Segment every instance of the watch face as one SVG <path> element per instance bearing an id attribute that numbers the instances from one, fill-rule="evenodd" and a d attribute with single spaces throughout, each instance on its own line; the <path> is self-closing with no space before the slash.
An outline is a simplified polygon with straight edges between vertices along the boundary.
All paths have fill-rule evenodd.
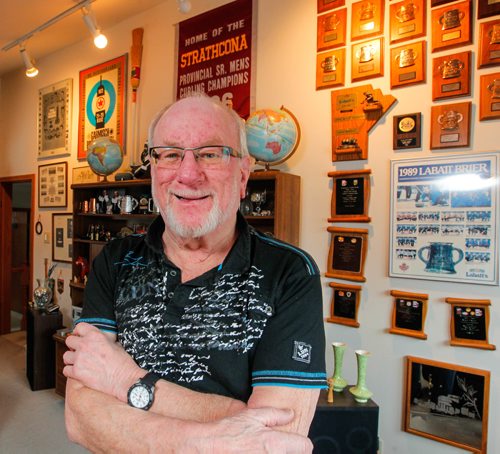
<path id="1" fill-rule="evenodd" d="M 151 394 L 148 388 L 140 384 L 131 389 L 129 396 L 129 400 L 132 406 L 142 409 L 147 407 L 150 403 L 151 398 Z"/>

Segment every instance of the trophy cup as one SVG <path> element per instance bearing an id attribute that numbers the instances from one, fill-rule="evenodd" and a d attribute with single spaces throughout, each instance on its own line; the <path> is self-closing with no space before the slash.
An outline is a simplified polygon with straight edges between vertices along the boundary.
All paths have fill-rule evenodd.
<path id="1" fill-rule="evenodd" d="M 441 24 L 443 31 L 455 28 L 461 26 L 461 21 L 466 14 L 458 9 L 451 9 L 453 10 L 448 10 L 443 13 L 439 19 L 439 23 Z"/>
<path id="2" fill-rule="evenodd" d="M 442 130 L 456 130 L 459 128 L 459 124 L 463 119 L 463 115 L 459 112 L 452 110 L 450 110 L 439 116 L 437 120 L 440 125 Z"/>
<path id="3" fill-rule="evenodd" d="M 417 57 L 417 52 L 415 52 L 413 48 L 406 48 L 401 50 L 399 54 L 395 57 L 396 61 L 399 61 L 399 67 L 402 68 L 413 66 Z"/>
<path id="4" fill-rule="evenodd" d="M 402 23 L 410 21 L 415 19 L 415 13 L 417 8 L 415 4 L 411 2 L 410 3 L 404 4 L 399 7 L 396 12 L 395 16 L 398 21 Z"/>
<path id="5" fill-rule="evenodd" d="M 438 68 L 440 72 L 443 79 L 448 79 L 453 78 L 460 77 L 462 71 L 465 65 L 460 59 L 454 58 L 456 59 L 447 60 L 443 61 Z"/>

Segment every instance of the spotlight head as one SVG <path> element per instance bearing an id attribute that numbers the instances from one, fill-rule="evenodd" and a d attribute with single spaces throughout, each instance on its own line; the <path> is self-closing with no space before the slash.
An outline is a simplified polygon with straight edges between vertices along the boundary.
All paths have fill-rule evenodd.
<path id="1" fill-rule="evenodd" d="M 98 28 L 95 20 L 89 7 L 82 7 L 83 19 L 87 27 L 94 38 L 94 44 L 97 48 L 102 49 L 106 47 L 108 42 L 106 36 L 102 34 Z"/>
<path id="2" fill-rule="evenodd" d="M 103 34 L 99 32 L 98 33 L 94 38 L 94 44 L 97 48 L 102 49 L 106 47 L 108 43 L 107 37 Z"/>
<path id="3" fill-rule="evenodd" d="M 20 51 L 26 70 L 25 72 L 26 76 L 31 78 L 37 76 L 39 72 L 39 70 L 35 67 L 34 62 L 34 61 L 29 55 L 24 46 L 20 46 Z"/>
<path id="4" fill-rule="evenodd" d="M 177 0 L 178 2 L 178 10 L 182 13 L 186 14 L 187 13 L 191 10 L 191 2 L 188 0 Z"/>

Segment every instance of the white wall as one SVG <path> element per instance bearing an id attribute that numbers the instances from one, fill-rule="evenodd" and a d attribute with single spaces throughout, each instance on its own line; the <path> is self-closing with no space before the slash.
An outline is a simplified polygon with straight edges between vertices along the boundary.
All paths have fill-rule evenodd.
<path id="1" fill-rule="evenodd" d="M 500 337 L 497 330 L 500 323 L 499 287 L 418 280 L 388 278 L 389 204 L 389 159 L 468 153 L 498 150 L 498 121 L 478 122 L 479 73 L 475 70 L 471 97 L 460 99 L 473 101 L 471 147 L 432 153 L 429 148 L 431 93 L 431 68 L 427 65 L 427 83 L 393 90 L 398 101 L 370 134 L 369 160 L 331 163 L 331 129 L 330 90 L 315 91 L 316 39 L 316 0 L 259 0 L 257 18 L 256 77 L 256 108 L 286 106 L 299 118 L 302 130 L 302 140 L 298 151 L 280 169 L 302 176 L 301 246 L 314 256 L 323 274 L 326 270 L 329 241 L 327 218 L 330 214 L 331 181 L 327 176 L 328 171 L 367 168 L 372 169 L 371 224 L 346 224 L 342 226 L 369 228 L 369 244 L 359 316 L 360 329 L 333 324 L 326 324 L 328 374 L 332 372 L 333 358 L 330 345 L 334 340 L 348 343 L 343 372 L 350 383 L 356 381 L 355 349 L 364 348 L 372 352 L 368 367 L 368 383 L 380 408 L 380 437 L 383 441 L 383 452 L 416 454 L 425 450 L 431 453 L 455 453 L 464 451 L 401 431 L 405 354 L 490 370 L 491 374 L 489 453 L 500 452 L 500 439 L 495 434 L 495 426 L 500 416 L 500 356 L 498 352 L 448 346 L 450 309 L 444 301 L 444 297 L 480 298 L 491 299 L 490 343 L 500 346 Z M 139 105 L 142 137 L 146 136 L 147 123 L 154 113 L 173 99 L 175 52 L 175 23 L 186 18 L 178 13 L 172 0 L 132 18 L 110 30 L 106 30 L 111 45 L 104 51 L 96 51 L 89 40 L 67 48 L 39 61 L 40 76 L 30 81 L 19 71 L 4 77 L 1 83 L 0 114 L 2 157 L 0 177 L 37 172 L 37 155 L 36 118 L 38 89 L 69 77 L 73 78 L 74 88 L 73 100 L 72 155 L 68 158 L 70 168 L 76 165 L 78 102 L 78 72 L 83 69 L 129 51 L 132 29 L 141 26 L 145 29 Z M 391 289 L 429 294 L 429 308 L 425 330 L 429 337 L 426 341 L 388 334 L 392 309 Z M 404 152 L 392 150 L 392 116 L 421 110 L 423 117 L 422 149 Z M 51 246 L 35 237 L 35 277 L 43 275 L 43 257 L 51 257 Z M 389 60 L 386 56 L 384 76 L 356 84 L 370 83 L 384 93 L 390 93 Z M 193 9 L 189 17 L 228 2 L 221 0 L 192 0 Z M 69 291 L 67 285 L 61 300 L 66 323 L 70 323 Z M 331 296 L 328 279 L 324 279 L 324 313 L 328 315 Z M 46 232 L 51 230 L 51 211 L 39 209 Z M 459 50 L 473 50 L 472 68 L 476 67 L 476 44 Z M 61 264 L 67 284 L 70 277 L 70 265 Z M 478 41 L 479 26 L 474 26 L 474 44 Z M 483 74 L 499 71 L 494 68 L 479 71 Z M 386 38 L 385 53 L 388 57 L 389 44 Z M 348 68 L 345 81 L 351 80 Z M 428 54 L 428 64 L 435 55 Z M 387 13 L 385 29 L 389 30 Z"/>

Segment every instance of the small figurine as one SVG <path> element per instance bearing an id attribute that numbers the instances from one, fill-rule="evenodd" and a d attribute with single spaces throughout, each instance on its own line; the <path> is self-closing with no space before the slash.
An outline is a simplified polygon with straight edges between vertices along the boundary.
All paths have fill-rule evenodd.
<path id="1" fill-rule="evenodd" d="M 113 193 L 113 197 L 111 199 L 112 209 L 112 213 L 115 214 L 119 214 L 121 210 L 120 205 L 120 201 L 122 197 L 123 196 L 120 196 L 119 192 L 115 190 Z"/>
<path id="2" fill-rule="evenodd" d="M 334 388 L 334 379 L 330 377 L 330 378 L 327 379 L 328 388 L 327 401 L 329 403 L 333 403 L 334 401 L 333 386 Z"/>
<path id="3" fill-rule="evenodd" d="M 382 109 L 382 106 L 380 102 L 374 98 L 373 94 L 369 92 L 365 92 L 362 94 L 366 97 L 365 98 L 362 102 L 362 104 L 365 104 L 363 108 L 364 111 L 373 111 Z"/>

